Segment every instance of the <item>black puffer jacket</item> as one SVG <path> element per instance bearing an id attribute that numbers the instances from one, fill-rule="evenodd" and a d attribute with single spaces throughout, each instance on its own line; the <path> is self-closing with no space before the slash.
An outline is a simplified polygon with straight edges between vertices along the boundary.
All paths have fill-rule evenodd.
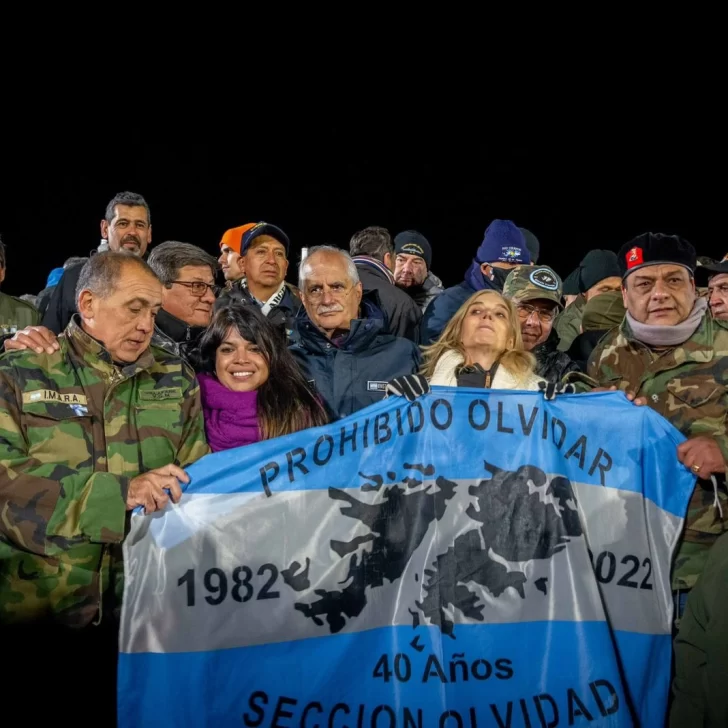
<path id="1" fill-rule="evenodd" d="M 546 341 L 534 348 L 531 353 L 536 357 L 536 365 L 535 374 L 550 382 L 559 382 L 567 374 L 571 372 L 579 371 L 579 366 L 573 362 L 567 353 L 558 350 L 559 341 L 559 337 L 555 329 L 552 329 L 551 333 Z"/>
<path id="2" fill-rule="evenodd" d="M 191 326 L 162 309 L 156 316 L 155 327 L 151 343 L 155 346 L 159 347 L 176 356 L 183 358 L 194 368 L 197 361 L 197 351 L 200 339 L 206 328 Z"/>

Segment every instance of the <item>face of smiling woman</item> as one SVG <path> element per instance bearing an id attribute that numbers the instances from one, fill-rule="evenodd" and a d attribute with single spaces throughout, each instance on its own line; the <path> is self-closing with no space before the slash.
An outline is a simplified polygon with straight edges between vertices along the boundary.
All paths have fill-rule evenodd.
<path id="1" fill-rule="evenodd" d="M 257 345 L 242 338 L 237 329 L 231 328 L 218 348 L 216 354 L 216 363 L 215 370 L 218 381 L 228 389 L 241 392 L 257 390 L 269 378 L 269 369 L 268 364 L 262 352 Z"/>

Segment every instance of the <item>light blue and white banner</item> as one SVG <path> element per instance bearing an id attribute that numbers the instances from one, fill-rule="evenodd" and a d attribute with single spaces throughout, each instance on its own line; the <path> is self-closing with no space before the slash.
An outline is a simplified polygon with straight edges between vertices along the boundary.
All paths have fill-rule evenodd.
<path id="1" fill-rule="evenodd" d="M 267 726 L 305 728 L 450 728 L 662 725 L 670 682 L 672 606 L 669 571 L 695 478 L 675 457 L 682 435 L 651 409 L 630 404 L 621 393 L 562 395 L 549 402 L 539 393 L 438 388 L 414 403 L 392 397 L 332 425 L 206 457 L 188 469 L 191 479 L 181 503 L 153 516 L 135 515 L 125 545 L 126 575 L 119 662 L 119 717 L 122 728 L 146 726 Z"/>

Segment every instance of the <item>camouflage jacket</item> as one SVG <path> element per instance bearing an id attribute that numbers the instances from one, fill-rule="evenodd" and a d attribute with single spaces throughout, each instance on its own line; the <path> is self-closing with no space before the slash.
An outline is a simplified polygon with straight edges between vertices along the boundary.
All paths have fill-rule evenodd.
<path id="1" fill-rule="evenodd" d="M 586 301 L 583 294 L 578 296 L 574 302 L 557 316 L 552 327 L 556 330 L 560 340 L 558 347 L 559 351 L 567 352 L 574 340 L 581 332 L 581 321 Z"/>
<path id="2" fill-rule="evenodd" d="M 102 603 L 117 608 L 122 579 L 120 553 L 127 526 L 126 495 L 131 479 L 144 472 L 172 463 L 185 467 L 209 452 L 204 433 L 199 390 L 191 368 L 166 352 L 151 346 L 135 363 L 120 368 L 112 362 L 109 353 L 73 320 L 59 339 L 60 350 L 50 355 L 24 351 L 12 351 L 0 358 L 0 623 L 46 620 L 79 627 L 101 619 Z"/>
<path id="3" fill-rule="evenodd" d="M 681 345 L 660 353 L 634 339 L 626 320 L 602 339 L 592 353 L 587 367 L 588 375 L 602 386 L 613 386 L 646 397 L 649 406 L 662 415 L 687 438 L 705 435 L 715 439 L 728 464 L 728 435 L 726 431 L 728 400 L 728 329 L 718 326 L 708 313 L 692 337 Z M 723 518 L 714 504 L 715 494 L 711 481 L 698 480 L 688 510 L 684 532 L 679 545 L 673 572 L 673 590 L 692 589 L 702 571 L 710 546 L 728 527 L 728 501 L 724 476 L 719 476 L 719 497 L 722 504 Z"/>

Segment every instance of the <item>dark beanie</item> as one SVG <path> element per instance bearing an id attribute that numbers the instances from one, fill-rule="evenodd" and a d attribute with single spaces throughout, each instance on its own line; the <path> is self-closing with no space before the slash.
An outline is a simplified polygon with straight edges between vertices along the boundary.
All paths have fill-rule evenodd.
<path id="1" fill-rule="evenodd" d="M 618 259 L 623 279 L 636 270 L 650 265 L 673 264 L 685 267 L 693 274 L 696 268 L 697 256 L 694 247 L 687 241 L 675 235 L 668 235 L 660 233 L 644 233 L 622 246 L 618 255 Z"/>
<path id="2" fill-rule="evenodd" d="M 512 221 L 496 219 L 492 221 L 485 232 L 484 238 L 476 254 L 476 261 L 481 264 L 486 263 L 501 262 L 517 264 L 530 264 L 531 260 L 524 235 L 521 231 Z"/>
<path id="3" fill-rule="evenodd" d="M 593 250 L 588 252 L 579 265 L 564 281 L 564 295 L 576 295 L 586 292 L 601 281 L 609 277 L 622 277 L 622 272 L 620 268 L 617 256 L 614 252 L 607 250 Z"/>
<path id="4" fill-rule="evenodd" d="M 540 249 L 540 243 L 537 237 L 528 229 L 521 227 L 519 228 L 524 236 L 528 250 L 530 254 L 531 264 L 536 264 L 538 260 Z"/>
<path id="5" fill-rule="evenodd" d="M 432 251 L 430 244 L 426 238 L 419 232 L 412 230 L 408 230 L 399 233 L 394 239 L 395 251 L 395 255 L 401 253 L 408 255 L 412 255 L 419 256 L 425 261 L 428 271 L 431 267 Z"/>

